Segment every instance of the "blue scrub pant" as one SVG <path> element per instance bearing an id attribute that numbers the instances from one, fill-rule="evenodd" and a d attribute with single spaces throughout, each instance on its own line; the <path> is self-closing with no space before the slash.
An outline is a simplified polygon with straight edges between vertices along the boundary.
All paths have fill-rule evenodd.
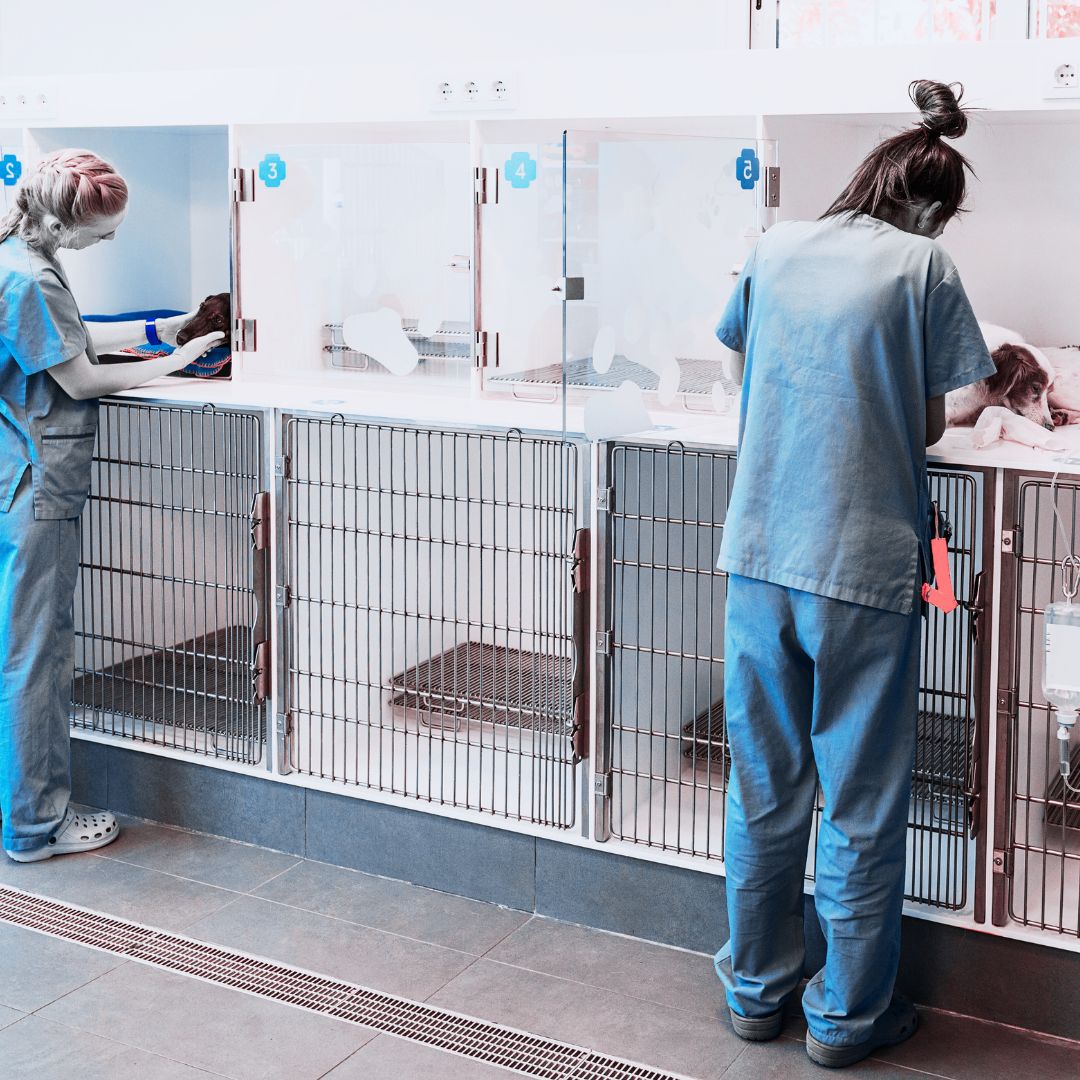
<path id="1" fill-rule="evenodd" d="M 811 978 L 802 998 L 804 1011 L 813 1037 L 833 1045 L 855 1045 L 870 1038 L 874 1022 L 890 1004 L 898 965 L 905 868 L 906 833 L 915 749 L 921 620 L 917 603 L 911 615 L 902 615 L 731 575 L 726 608 L 725 703 L 733 766 L 727 798 L 726 883 L 730 938 L 715 962 L 732 1010 L 750 1018 L 776 1012 L 797 989 L 804 967 L 803 909 L 805 868 L 818 780 L 825 798 L 816 851 L 816 908 L 827 946 L 826 966 Z"/>
<path id="2" fill-rule="evenodd" d="M 34 493 L 28 468 L 8 512 L 0 514 L 0 813 L 2 817 L 2 847 L 23 852 L 43 846 L 63 821 L 70 796 L 69 709 L 74 660 L 73 597 L 79 562 L 79 519 L 37 520 L 34 514 Z"/>

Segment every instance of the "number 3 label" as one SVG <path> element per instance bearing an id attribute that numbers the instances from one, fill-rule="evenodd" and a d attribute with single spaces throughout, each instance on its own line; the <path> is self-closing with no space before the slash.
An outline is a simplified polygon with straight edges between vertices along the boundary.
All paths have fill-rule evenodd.
<path id="1" fill-rule="evenodd" d="M 259 164 L 258 175 L 266 187 L 271 188 L 279 187 L 285 181 L 287 174 L 286 162 L 277 154 L 272 153 L 266 155 Z"/>

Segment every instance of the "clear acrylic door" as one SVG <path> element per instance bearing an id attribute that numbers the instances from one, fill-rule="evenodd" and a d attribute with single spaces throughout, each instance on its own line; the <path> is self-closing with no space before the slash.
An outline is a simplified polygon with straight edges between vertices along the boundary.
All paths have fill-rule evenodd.
<path id="1" fill-rule="evenodd" d="M 737 390 L 724 371 L 728 350 L 715 338 L 715 327 L 745 258 L 775 214 L 779 180 L 774 142 L 753 139 L 673 136 L 572 130 L 564 135 L 564 319 L 563 376 L 568 395 L 585 394 L 585 427 L 596 438 L 645 428 L 649 409 L 674 407 L 703 412 L 730 412 Z"/>
<path id="2" fill-rule="evenodd" d="M 239 290 L 242 317 L 257 321 L 252 360 L 244 364 L 247 375 L 306 376 L 333 369 L 396 386 L 402 376 L 434 386 L 469 382 L 473 368 L 472 291 L 473 212 L 469 149 L 466 141 L 294 141 L 258 131 L 239 137 L 238 162 L 248 189 L 240 205 Z"/>

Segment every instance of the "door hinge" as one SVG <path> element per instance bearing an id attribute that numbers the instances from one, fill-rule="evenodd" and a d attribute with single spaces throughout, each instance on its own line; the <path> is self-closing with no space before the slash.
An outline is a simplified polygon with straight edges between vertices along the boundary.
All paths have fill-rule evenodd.
<path id="1" fill-rule="evenodd" d="M 275 717 L 276 740 L 278 753 L 277 758 L 277 771 L 281 774 L 289 774 L 293 769 L 291 758 L 293 727 L 293 715 L 289 712 L 277 713 Z"/>
<path id="2" fill-rule="evenodd" d="M 256 644 L 255 649 L 252 682 L 254 705 L 263 705 L 270 695 L 270 685 L 271 675 L 269 642 L 263 641 Z"/>
<path id="3" fill-rule="evenodd" d="M 999 715 L 1007 718 L 1011 718 L 1015 715 L 1016 709 L 1016 691 L 1013 689 L 999 689 L 997 692 L 997 708 Z"/>
<path id="4" fill-rule="evenodd" d="M 550 291 L 560 293 L 564 301 L 579 301 L 585 299 L 585 278 L 581 276 L 560 278 Z"/>
<path id="5" fill-rule="evenodd" d="M 779 166 L 768 166 L 765 171 L 765 207 L 770 208 L 780 207 L 780 190 L 781 172 Z"/>
<path id="6" fill-rule="evenodd" d="M 289 607 L 291 603 L 291 591 L 288 586 L 278 586 L 275 593 L 276 607 L 284 609 Z"/>
<path id="7" fill-rule="evenodd" d="M 594 795 L 606 798 L 611 798 L 613 791 L 613 773 L 598 773 L 594 775 Z"/>
<path id="8" fill-rule="evenodd" d="M 288 455 L 283 455 L 276 458 L 274 462 L 274 474 L 276 478 L 287 479 L 290 477 L 291 460 Z"/>
<path id="9" fill-rule="evenodd" d="M 992 867 L 994 875 L 1003 875 L 1011 878 L 1013 869 L 1012 864 L 1012 855 L 1011 850 L 1005 849 L 994 849 L 992 857 Z"/>
<path id="10" fill-rule="evenodd" d="M 485 330 L 478 330 L 476 334 L 476 367 L 481 368 L 498 368 L 500 363 L 500 332 L 492 332 Z"/>
<path id="11" fill-rule="evenodd" d="M 610 656 L 612 652 L 612 633 L 609 631 L 599 631 L 596 635 L 596 652 L 605 656 Z"/>
<path id="12" fill-rule="evenodd" d="M 236 167 L 232 170 L 232 198 L 235 203 L 253 202 L 255 198 L 255 170 Z"/>
<path id="13" fill-rule="evenodd" d="M 255 319 L 237 318 L 234 323 L 234 338 L 239 352 L 255 351 L 257 347 L 257 323 Z"/>
<path id="14" fill-rule="evenodd" d="M 1010 553 L 1019 558 L 1021 547 L 1021 531 L 1019 527 L 1002 530 L 1000 547 L 1002 552 Z"/>
<path id="15" fill-rule="evenodd" d="M 612 509 L 614 500 L 612 487 L 607 487 L 598 490 L 596 500 L 596 508 L 599 510 L 608 511 Z"/>
<path id="16" fill-rule="evenodd" d="M 251 535 L 254 551 L 266 551 L 270 545 L 270 499 L 269 492 L 264 491 L 256 494 L 253 500 L 251 515 Z"/>
<path id="17" fill-rule="evenodd" d="M 485 167 L 477 167 L 474 171 L 474 189 L 476 205 L 498 205 L 500 198 L 499 170 Z"/>

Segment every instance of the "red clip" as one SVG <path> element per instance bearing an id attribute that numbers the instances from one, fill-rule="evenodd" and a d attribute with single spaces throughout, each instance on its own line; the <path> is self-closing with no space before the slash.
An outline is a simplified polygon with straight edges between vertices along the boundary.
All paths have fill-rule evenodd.
<path id="1" fill-rule="evenodd" d="M 935 586 L 924 583 L 921 592 L 922 599 L 944 613 L 949 613 L 959 606 L 953 588 L 948 557 L 948 542 L 940 533 L 938 509 L 935 502 L 934 507 L 934 529 L 935 535 L 931 540 L 931 549 Z"/>

